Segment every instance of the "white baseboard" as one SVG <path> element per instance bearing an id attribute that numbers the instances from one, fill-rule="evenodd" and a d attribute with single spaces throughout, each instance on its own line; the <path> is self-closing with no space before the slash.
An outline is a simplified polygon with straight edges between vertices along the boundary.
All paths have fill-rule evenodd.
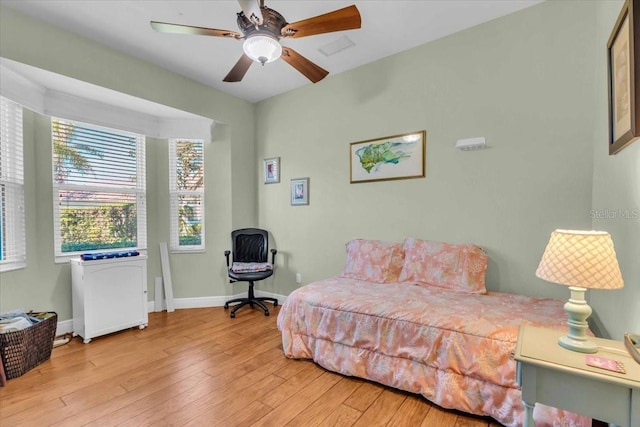
<path id="1" fill-rule="evenodd" d="M 227 300 L 238 298 L 246 297 L 247 293 L 245 292 L 230 296 L 197 297 L 195 298 L 178 298 L 174 299 L 175 309 L 181 309 L 198 308 L 219 307 L 223 306 Z M 57 327 L 56 336 L 74 332 L 73 331 L 73 319 L 57 322 Z M 286 301 L 287 297 L 288 296 L 255 290 L 255 295 L 259 297 L 265 297 L 276 298 L 280 306 Z M 148 312 L 154 312 L 155 308 L 155 302 L 150 300 L 147 304 L 147 308 Z M 162 301 L 162 311 L 166 311 L 166 301 Z"/>
<path id="2" fill-rule="evenodd" d="M 176 309 L 203 308 L 224 306 L 225 302 L 231 299 L 246 297 L 247 293 L 243 292 L 235 295 L 227 296 L 198 297 L 192 298 L 178 298 L 174 299 L 174 304 Z M 269 297 L 278 299 L 280 306 L 287 298 L 288 296 L 255 290 L 255 295 L 258 297 Z M 155 301 L 149 301 L 147 307 L 149 312 L 154 312 L 155 308 Z M 166 300 L 161 303 L 162 309 L 161 311 L 166 311 Z"/>
<path id="3" fill-rule="evenodd" d="M 61 321 L 57 323 L 56 336 L 64 335 L 64 334 L 73 332 L 73 319 L 71 319 L 67 320 Z"/>

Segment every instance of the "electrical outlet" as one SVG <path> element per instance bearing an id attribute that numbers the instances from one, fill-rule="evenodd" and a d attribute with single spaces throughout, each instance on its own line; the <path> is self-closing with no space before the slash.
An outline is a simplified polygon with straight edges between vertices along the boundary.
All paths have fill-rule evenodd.
<path id="1" fill-rule="evenodd" d="M 301 282 L 302 284 L 302 277 L 300 273 L 296 273 L 296 283 L 300 284 Z"/>

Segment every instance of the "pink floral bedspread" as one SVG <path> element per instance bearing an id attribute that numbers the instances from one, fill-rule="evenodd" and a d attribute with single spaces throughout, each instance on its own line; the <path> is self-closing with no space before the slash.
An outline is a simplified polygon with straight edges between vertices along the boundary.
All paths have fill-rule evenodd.
<path id="1" fill-rule="evenodd" d="M 384 284 L 360 281 L 355 279 L 335 277 L 307 285 L 291 293 L 279 312 L 278 327 L 282 334 L 284 352 L 287 357 L 312 359 L 326 369 L 346 375 L 369 379 L 392 387 L 423 395 L 429 400 L 443 407 L 491 417 L 508 426 L 521 426 L 524 412 L 520 390 L 516 382 L 516 363 L 512 357 L 516 344 L 519 324 L 566 329 L 566 319 L 562 301 L 491 292 L 483 295 L 461 293 L 403 283 Z M 536 425 L 590 426 L 591 419 L 541 405 L 535 405 Z"/>

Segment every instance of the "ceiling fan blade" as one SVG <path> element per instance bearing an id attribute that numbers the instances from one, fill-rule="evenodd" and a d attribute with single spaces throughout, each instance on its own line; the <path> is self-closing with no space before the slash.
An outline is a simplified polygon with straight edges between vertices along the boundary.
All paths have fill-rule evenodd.
<path id="1" fill-rule="evenodd" d="M 223 37 L 228 37 L 238 39 L 243 38 L 242 34 L 234 31 L 192 26 L 153 21 L 151 21 L 150 24 L 152 28 L 156 31 L 164 33 L 199 35 Z"/>
<path id="2" fill-rule="evenodd" d="M 284 47 L 283 45 L 281 58 L 305 76 L 314 83 L 316 83 L 321 80 L 330 73 L 304 57 L 289 47 Z"/>
<path id="3" fill-rule="evenodd" d="M 281 36 L 286 37 L 297 38 L 326 33 L 361 28 L 361 17 L 356 5 L 352 5 L 345 8 L 307 19 L 288 24 L 281 29 Z"/>
<path id="4" fill-rule="evenodd" d="M 251 65 L 254 61 L 250 59 L 247 55 L 243 53 L 243 54 L 231 70 L 223 80 L 223 81 L 228 82 L 237 82 L 241 81 Z"/>
<path id="5" fill-rule="evenodd" d="M 255 25 L 262 25 L 263 21 L 262 13 L 260 7 L 262 2 L 259 3 L 258 0 L 237 0 L 246 18 Z"/>

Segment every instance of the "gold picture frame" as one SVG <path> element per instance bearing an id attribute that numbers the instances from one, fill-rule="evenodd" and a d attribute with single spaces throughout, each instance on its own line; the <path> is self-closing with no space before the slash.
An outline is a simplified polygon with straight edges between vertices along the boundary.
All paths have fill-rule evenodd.
<path id="1" fill-rule="evenodd" d="M 635 28 L 640 22 L 640 0 L 626 0 L 621 11 L 607 43 L 609 110 L 609 154 L 614 155 L 635 141 L 640 135 L 640 107 L 638 103 L 640 99 L 640 62 L 640 29 Z"/>
<path id="2" fill-rule="evenodd" d="M 417 178 L 425 177 L 426 130 L 421 131 L 350 143 L 350 183 L 356 183 Z"/>

